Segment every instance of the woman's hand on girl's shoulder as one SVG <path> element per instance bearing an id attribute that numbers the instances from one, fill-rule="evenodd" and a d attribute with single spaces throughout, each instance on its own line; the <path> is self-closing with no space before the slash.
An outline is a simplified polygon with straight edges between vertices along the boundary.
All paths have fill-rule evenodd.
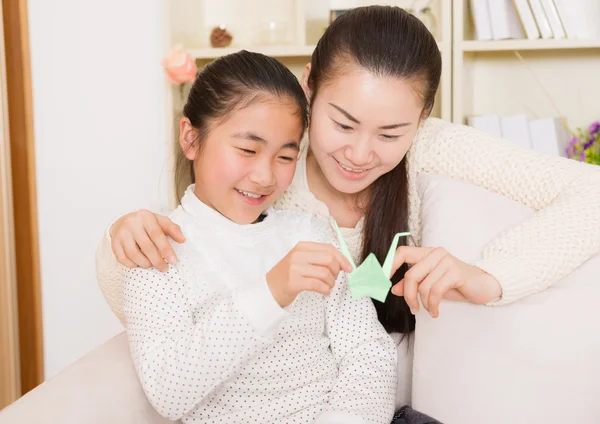
<path id="1" fill-rule="evenodd" d="M 166 236 L 168 236 L 178 243 L 183 243 L 185 239 L 179 226 L 165 216 L 154 214 L 146 209 L 126 214 L 118 219 L 110 228 L 111 244 L 113 252 L 118 262 L 130 268 L 140 267 L 145 268 L 154 267 L 164 272 L 168 270 L 168 264 L 175 264 L 177 260 L 175 253 Z"/>
<path id="2" fill-rule="evenodd" d="M 413 314 L 417 313 L 419 309 L 418 294 L 424 307 L 434 318 L 439 316 L 439 304 L 442 298 L 451 300 L 466 301 L 477 304 L 484 304 L 500 298 L 502 294 L 502 290 L 498 281 L 493 277 L 479 268 L 465 263 L 450 254 L 443 248 L 402 246 L 397 249 L 393 267 L 393 274 L 403 263 L 413 265 L 406 273 L 403 279 L 392 288 L 392 294 L 404 297 Z"/>

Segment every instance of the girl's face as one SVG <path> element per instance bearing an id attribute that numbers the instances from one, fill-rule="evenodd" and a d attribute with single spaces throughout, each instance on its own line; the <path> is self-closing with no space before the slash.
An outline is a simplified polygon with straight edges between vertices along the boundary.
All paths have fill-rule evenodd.
<path id="1" fill-rule="evenodd" d="M 249 224 L 255 222 L 259 217 L 283 192 L 290 184 L 293 178 L 299 149 L 301 133 L 301 121 L 296 104 L 290 101 L 272 97 L 265 101 L 259 100 L 244 108 L 234 110 L 225 121 L 213 124 L 209 129 L 206 138 L 198 144 L 197 133 L 186 118 L 182 119 L 180 126 L 180 143 L 188 159 L 194 160 L 195 181 L 195 194 L 203 202 L 234 222 L 241 224 Z"/>
<path id="2" fill-rule="evenodd" d="M 395 168 L 405 156 L 417 131 L 424 103 L 416 90 L 417 84 L 390 77 L 378 77 L 365 70 L 357 67 L 351 71 L 320 87 L 312 107 L 309 134 L 311 150 L 318 165 L 329 184 L 337 191 L 346 194 L 355 194 L 364 190 L 379 177 Z"/>

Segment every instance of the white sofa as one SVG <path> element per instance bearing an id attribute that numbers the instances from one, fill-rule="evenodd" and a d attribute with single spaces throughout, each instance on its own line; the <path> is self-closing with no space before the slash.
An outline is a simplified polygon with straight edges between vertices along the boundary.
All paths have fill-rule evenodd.
<path id="1" fill-rule="evenodd" d="M 412 406 L 447 424 L 584 423 L 600 422 L 600 313 L 597 304 L 600 294 L 600 254 L 549 290 L 506 306 L 493 308 L 462 303 L 443 302 L 439 319 L 431 319 L 422 309 L 418 315 L 415 335 L 412 395 Z M 124 332 L 31 392 L 0 413 L 0 424 L 17 423 L 30 424 L 43 422 L 68 424 L 83 423 L 170 423 L 156 414 L 147 401 L 139 385 L 129 355 Z M 530 217 L 533 211 L 500 196 L 470 185 L 438 176 L 422 175 L 419 179 L 420 194 L 423 200 L 423 245 L 442 246 L 467 263 L 477 259 L 486 243 L 503 230 Z"/>

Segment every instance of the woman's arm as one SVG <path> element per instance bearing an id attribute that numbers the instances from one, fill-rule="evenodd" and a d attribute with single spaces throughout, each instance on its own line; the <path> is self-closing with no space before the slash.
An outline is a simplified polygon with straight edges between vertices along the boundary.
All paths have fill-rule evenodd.
<path id="1" fill-rule="evenodd" d="M 507 141 L 496 138 L 466 126 L 438 122 L 424 126 L 415 147 L 416 172 L 428 172 L 441 174 L 477 185 L 517 201 L 535 210 L 536 214 L 531 218 L 501 234 L 484 249 L 483 258 L 474 265 L 496 278 L 502 287 L 502 298 L 490 304 L 508 303 L 545 289 L 571 272 L 592 256 L 600 251 L 600 167 L 584 164 L 573 160 L 543 155 L 532 150 L 522 149 Z"/>
<path id="2" fill-rule="evenodd" d="M 125 284 L 124 297 L 124 311 L 132 355 L 141 384 L 151 404 L 161 415 L 173 420 L 182 418 L 207 399 L 222 382 L 230 378 L 262 348 L 271 343 L 280 323 L 288 314 L 275 301 L 265 281 L 245 284 L 243 288 L 224 292 L 223 285 L 204 279 L 202 275 L 186 275 L 188 267 L 171 266 L 166 274 L 154 269 L 122 269 Z"/>
<path id="3" fill-rule="evenodd" d="M 140 267 L 145 268 L 152 266 L 162 271 L 168 271 L 168 262 L 175 264 L 177 260 L 175 253 L 167 238 L 169 236 L 178 243 L 183 243 L 185 239 L 179 226 L 167 217 L 155 214 L 146 210 L 140 210 L 122 216 L 110 224 L 96 252 L 96 269 L 99 286 L 102 293 L 113 312 L 124 325 L 123 308 L 123 275 L 119 267 L 119 263 L 130 268 Z"/>

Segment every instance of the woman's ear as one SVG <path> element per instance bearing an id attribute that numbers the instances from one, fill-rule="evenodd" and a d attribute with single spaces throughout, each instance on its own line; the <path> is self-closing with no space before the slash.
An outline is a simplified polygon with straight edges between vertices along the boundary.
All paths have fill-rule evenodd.
<path id="1" fill-rule="evenodd" d="M 179 143 L 182 150 L 186 158 L 192 161 L 196 159 L 198 146 L 197 140 L 198 134 L 196 130 L 192 125 L 189 119 L 184 117 L 180 119 L 179 138 Z"/>
<path id="2" fill-rule="evenodd" d="M 309 104 L 310 104 L 312 95 L 312 91 L 309 87 L 308 82 L 311 70 L 311 63 L 308 63 L 305 67 L 301 77 L 301 86 L 305 94 Z"/>

